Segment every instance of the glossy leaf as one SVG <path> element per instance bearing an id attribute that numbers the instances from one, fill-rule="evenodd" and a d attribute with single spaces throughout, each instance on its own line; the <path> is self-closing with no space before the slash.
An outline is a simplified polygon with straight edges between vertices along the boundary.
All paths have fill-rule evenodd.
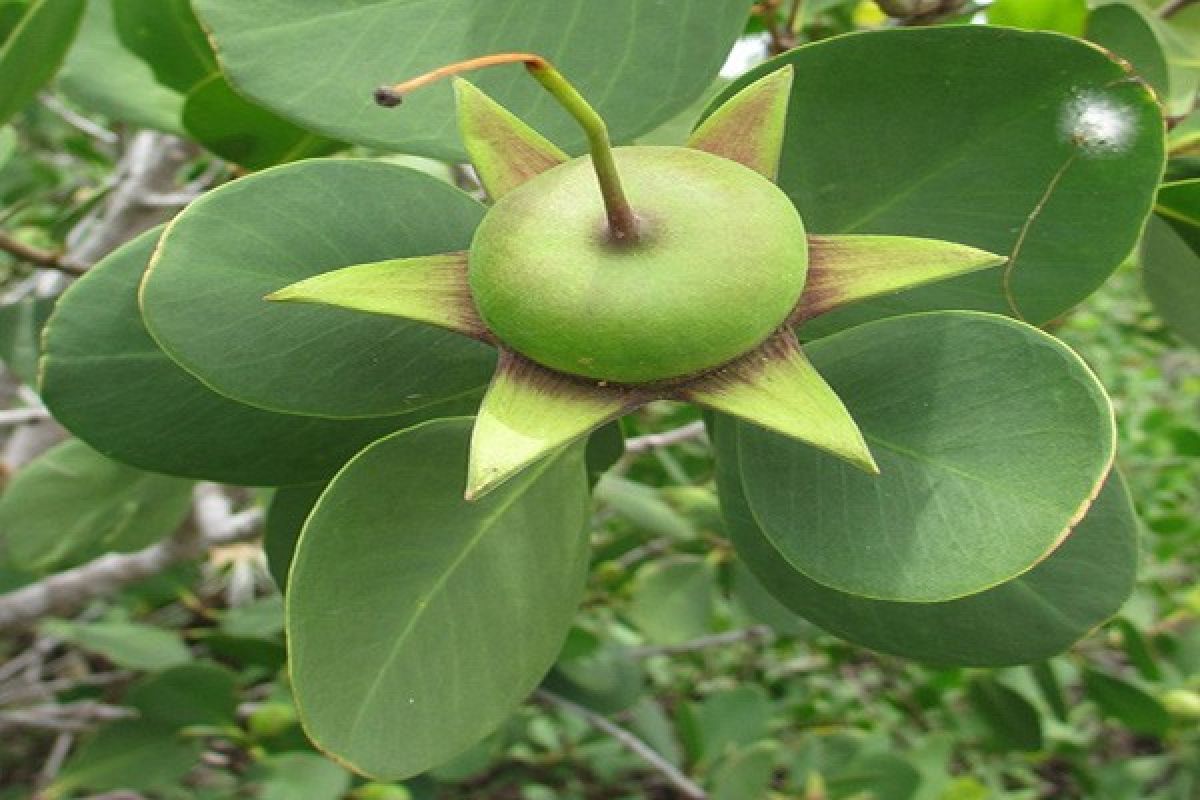
<path id="1" fill-rule="evenodd" d="M 89 0 L 77 37 L 67 56 L 57 82 L 58 89 L 70 100 L 86 109 L 103 115 L 114 121 L 122 121 L 138 126 L 174 133 L 183 133 L 180 121 L 184 96 L 158 83 L 151 68 L 122 44 L 116 32 L 112 4 L 109 0 Z"/>
<path id="2" fill-rule="evenodd" d="M 137 287 L 160 234 L 157 228 L 124 245 L 92 268 L 63 295 L 45 332 L 40 381 L 42 397 L 60 422 L 95 448 L 113 458 L 153 471 L 244 485 L 287 485 L 326 480 L 366 443 L 431 417 L 472 413 L 480 394 L 430 406 L 408 414 L 365 420 L 333 420 L 269 412 L 233 401 L 211 390 L 168 357 L 146 331 L 137 303 Z"/>
<path id="3" fill-rule="evenodd" d="M 327 155 L 344 148 L 344 144 L 300 128 L 239 96 L 219 72 L 213 72 L 191 88 L 184 103 L 181 120 L 188 133 L 212 152 L 249 170 L 255 170 L 316 156 Z"/>
<path id="4" fill-rule="evenodd" d="M 684 387 L 680 392 L 683 397 L 704 407 L 730 414 L 834 455 L 871 474 L 879 472 L 861 433 L 843 403 L 805 356 L 790 331 L 784 331 L 759 349 L 731 364 Z"/>
<path id="5" fill-rule="evenodd" d="M 158 0 L 148 3 L 143 0 L 110 0 L 119 37 L 123 44 L 150 66 L 161 84 L 175 91 L 186 94 L 198 83 L 217 70 L 216 60 L 188 0 Z"/>
<path id="6" fill-rule="evenodd" d="M 38 360 L 41 347 L 41 335 L 47 319 L 56 304 L 53 298 L 30 296 L 0 307 L 0 358 L 6 367 L 23 382 L 30 383 L 36 381 Z"/>
<path id="7" fill-rule="evenodd" d="M 146 624 L 116 620 L 78 623 L 61 620 L 51 620 L 43 624 L 43 629 L 53 636 L 71 643 L 85 650 L 100 654 L 117 666 L 126 669 L 147 671 L 168 669 L 188 662 L 191 656 L 179 634 L 174 631 Z"/>
<path id="8" fill-rule="evenodd" d="M 142 719 L 164 724 L 176 729 L 192 726 L 227 726 L 236 724 L 237 677 L 232 671 L 215 663 L 198 662 L 178 666 L 145 677 L 130 687 L 124 698 L 124 702 L 138 711 Z"/>
<path id="9" fill-rule="evenodd" d="M 1078 356 L 1047 334 L 1006 318 L 969 312 L 943 312 L 896 318 L 853 329 L 807 348 L 815 367 L 845 401 L 872 450 L 882 474 L 872 477 L 783 437 L 749 426 L 739 426 L 740 460 L 749 503 L 764 532 L 794 567 L 825 586 L 865 597 L 906 602 L 934 602 L 976 593 L 1024 573 L 1057 546 L 1088 508 L 1113 460 L 1115 434 L 1111 408 L 1102 388 Z"/>
<path id="10" fill-rule="evenodd" d="M 785 66 L 751 84 L 726 101 L 698 126 L 688 139 L 688 146 L 736 161 L 772 180 L 776 179 L 787 118 L 787 104 L 794 78 L 794 70 L 789 66 Z"/>
<path id="11" fill-rule="evenodd" d="M 580 447 L 531 468 L 481 501 L 469 505 L 462 498 L 471 420 L 434 421 L 380 441 L 365 450 L 340 473 L 318 503 L 304 529 L 291 571 L 286 607 L 292 681 L 307 733 L 320 747 L 361 772 L 390 779 L 415 775 L 452 758 L 496 728 L 537 684 L 556 658 L 582 594 L 588 561 L 586 484 Z"/>
<path id="12" fill-rule="evenodd" d="M 212 388 L 237 400 L 271 410 L 335 417 L 370 417 L 409 411 L 477 390 L 491 374 L 495 354 L 489 346 L 423 324 L 328 307 L 270 303 L 263 297 L 301 279 L 349 265 L 461 250 L 468 246 L 484 208 L 465 194 L 429 176 L 405 168 L 364 160 L 321 160 L 283 166 L 227 184 L 191 204 L 166 230 L 140 292 L 146 327 L 169 355 Z"/>
<path id="13" fill-rule="evenodd" d="M 167 725 L 136 720 L 124 720 L 103 727 L 74 752 L 49 789 L 58 796 L 67 796 L 83 789 L 98 792 L 113 790 L 155 791 L 173 788 L 198 761 L 204 749 L 204 741 L 198 738 L 184 739 Z"/>
<path id="14" fill-rule="evenodd" d="M 1055 31 L 1074 36 L 1082 36 L 1088 15 L 1087 0 L 996 0 L 987 9 L 988 22 L 992 24 L 1035 30 Z"/>
<path id="15" fill-rule="evenodd" d="M 999 750 L 1010 751 L 1036 752 L 1043 748 L 1043 739 L 1040 719 L 1037 709 L 1019 693 L 991 677 L 980 676 L 967 683 L 967 696 L 974 710 L 989 728 L 993 745 Z"/>
<path id="16" fill-rule="evenodd" d="M 1171 717 L 1161 703 L 1154 697 L 1131 683 L 1089 668 L 1083 671 L 1084 687 L 1088 697 L 1095 702 L 1105 716 L 1114 718 L 1134 732 L 1149 735 L 1163 735 L 1171 725 Z"/>
<path id="17" fill-rule="evenodd" d="M 1143 240 L 1141 258 L 1145 290 L 1160 315 L 1179 336 L 1196 347 L 1200 347 L 1200 274 L 1200 186 L 1200 180 L 1189 180 L 1164 185 L 1159 195 L 1158 214 L 1149 220 Z"/>
<path id="18" fill-rule="evenodd" d="M 1131 592 L 1135 573 L 1137 522 L 1123 482 L 1114 473 L 1083 521 L 1054 553 L 1023 576 L 982 593 L 943 603 L 894 603 L 868 599 L 828 589 L 791 568 L 759 528 L 746 502 L 736 468 L 738 457 L 735 421 L 720 417 L 713 427 L 722 505 L 738 555 L 775 598 L 791 610 L 836 635 L 877 650 L 935 664 L 973 666 L 1002 666 L 1038 661 L 1060 652 L 1115 613 Z"/>
<path id="19" fill-rule="evenodd" d="M 568 160 L 567 155 L 509 111 L 467 81 L 459 79 L 454 82 L 459 130 L 471 163 L 474 167 L 485 190 L 495 201 L 531 178 Z"/>
<path id="20" fill-rule="evenodd" d="M 1084 37 L 1128 61 L 1136 73 L 1154 88 L 1163 100 L 1169 97 L 1169 67 L 1164 47 L 1154 27 L 1141 10 L 1132 4 L 1121 2 L 1114 2 L 1096 8 L 1089 13 Z"/>
<path id="21" fill-rule="evenodd" d="M 716 74 L 748 15 L 748 6 L 740 0 L 680 0 L 668 4 L 623 0 L 598 4 L 584 0 L 454 0 L 436 5 L 390 0 L 352 6 L 340 0 L 310 0 L 304 3 L 247 4 L 238 0 L 197 0 L 193 5 L 214 38 L 230 80 L 245 96 L 305 126 L 337 139 L 452 160 L 462 160 L 465 152 L 453 135 L 452 91 L 448 84 L 414 93 L 401 111 L 390 112 L 374 107 L 371 95 L 376 86 L 406 79 L 456 60 L 499 51 L 533 51 L 553 61 L 605 118 L 616 141 L 626 141 L 671 117 L 702 92 Z M 535 129 L 574 152 L 583 150 L 583 137 L 576 123 L 515 65 L 478 74 L 479 87 Z M 341 54 L 332 58 L 314 58 L 314 53 Z"/>
<path id="22" fill-rule="evenodd" d="M 627 391 L 613 387 L 605 387 L 547 370 L 521 357 L 505 352 L 480 407 L 472 434 L 466 496 L 471 500 L 487 493 L 529 465 L 592 431 L 630 407 L 631 401 Z"/>
<path id="23" fill-rule="evenodd" d="M 467 252 L 458 252 L 356 265 L 317 275 L 273 292 L 265 298 L 272 301 L 314 303 L 419 321 L 481 339 L 487 335 L 487 328 L 477 313 L 467 280 Z"/>
<path id="24" fill-rule="evenodd" d="M 33 0 L 27 8 L 20 22 L 0 47 L 0 84 L 4 89 L 0 96 L 0 126 L 5 123 L 28 104 L 39 90 L 58 70 L 77 31 L 83 14 L 86 0 Z"/>
<path id="25" fill-rule="evenodd" d="M 651 642 L 664 644 L 674 644 L 700 637 L 711 631 L 717 591 L 716 575 L 712 564 L 697 556 L 682 555 L 670 560 L 650 563 L 638 570 L 632 588 L 632 598 L 628 611 L 629 618 Z"/>
<path id="26" fill-rule="evenodd" d="M 790 321 L 799 323 L 862 300 L 892 294 L 950 278 L 1002 265 L 1005 259 L 978 249 L 943 241 L 902 237 L 862 235 L 809 236 L 809 266 L 803 294 Z"/>
<path id="27" fill-rule="evenodd" d="M 1163 167 L 1163 122 L 1152 93 L 1096 48 L 1062 36 L 974 26 L 864 32 L 807 45 L 760 65 L 735 82 L 722 98 L 786 63 L 796 68 L 779 183 L 796 204 L 810 233 L 894 234 L 939 239 L 977 247 L 1010 259 L 1006 269 L 981 272 L 853 306 L 809 324 L 802 333 L 808 338 L 881 316 L 935 308 L 967 308 L 1019 314 L 1035 324 L 1054 318 L 1098 287 L 1135 246 Z M 871 98 L 866 117 L 862 105 L 846 98 Z"/>
<path id="28" fill-rule="evenodd" d="M 55 447 L 18 472 L 0 498 L 0 525 L 12 563 L 31 570 L 48 570 L 65 567 L 109 551 L 130 551 L 140 549 L 168 535 L 180 525 L 190 509 L 192 484 L 188 481 L 145 472 L 112 461 L 75 439 Z"/>
<path id="29" fill-rule="evenodd" d="M 326 484 L 314 484 L 304 486 L 286 487 L 276 490 L 268 508 L 265 525 L 263 546 L 267 560 L 267 565 L 273 579 L 281 591 L 286 591 L 288 575 L 300 534 L 307 517 L 326 488 Z"/>

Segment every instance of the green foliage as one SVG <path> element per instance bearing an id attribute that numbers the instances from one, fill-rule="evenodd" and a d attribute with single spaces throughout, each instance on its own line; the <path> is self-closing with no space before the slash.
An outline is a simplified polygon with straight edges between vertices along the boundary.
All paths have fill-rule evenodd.
<path id="1" fill-rule="evenodd" d="M 35 606 L 38 623 L 0 638 L 0 797 L 76 798 L 129 791 L 167 800 L 237 797 L 366 800 L 700 796 L 720 799 L 934 800 L 1068 798 L 1184 800 L 1200 793 L 1200 603 L 1192 566 L 1200 561 L 1200 329 L 1200 160 L 1200 11 L 1129 2 L 760 3 L 747 23 L 748 0 L 242 3 L 231 0 L 0 0 L 0 392 L 13 412 L 0 412 L 0 622 Z M 616 144 L 689 144 L 740 178 L 778 175 L 786 214 L 730 225 L 731 177 L 646 188 L 629 175 L 635 209 L 656 217 L 664 195 L 697 219 L 669 268 L 611 276 L 627 262 L 600 238 L 582 284 L 579 240 L 604 234 L 601 205 L 587 160 L 556 166 L 584 147 L 577 125 L 514 65 L 479 73 L 480 92 L 458 85 L 460 140 L 448 85 L 421 90 L 390 114 L 371 105 L 372 89 L 460 58 L 515 48 L 547 55 L 601 112 Z M 779 221 L 801 215 L 808 269 L 758 298 L 743 278 L 778 262 Z M 571 360 L 604 347 L 678 380 L 632 386 L 583 379 Z M 716 71 L 743 30 L 785 52 L 734 77 Z M 466 277 L 480 260 L 467 249 L 500 220 L 488 303 Z M 485 216 L 529 191 L 548 207 L 532 234 L 513 235 L 529 215 Z M 341 282 L 338 303 L 267 303 L 281 289 Z M 553 244 L 552 268 L 512 274 L 530 241 Z M 75 437 L 30 460 L 22 453 L 55 432 L 38 401 Z M 61 251 L 69 274 L 119 239 L 131 239 L 77 277 L 41 268 Z M 547 169 L 575 170 L 569 192 L 543 197 Z M 728 338 L 747 318 L 775 320 L 741 343 Z M 679 303 L 702 294 L 704 312 L 680 325 Z M 685 350 L 723 353 L 701 364 L 676 359 Z M 262 547 L 238 532 L 262 516 Z M 652 151 L 617 150 L 619 170 Z M 489 329 L 515 303 L 530 313 Z M 555 374 L 512 349 L 577 375 Z"/>

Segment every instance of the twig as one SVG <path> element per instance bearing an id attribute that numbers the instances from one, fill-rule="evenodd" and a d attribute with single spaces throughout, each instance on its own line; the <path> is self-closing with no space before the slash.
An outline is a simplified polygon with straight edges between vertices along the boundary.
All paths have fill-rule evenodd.
<path id="1" fill-rule="evenodd" d="M 8 253 L 20 261 L 43 268 L 57 270 L 67 274 L 77 276 L 83 274 L 87 267 L 74 261 L 63 253 L 40 249 L 24 243 L 0 230 L 0 250 Z"/>
<path id="2" fill-rule="evenodd" d="M 221 501 L 213 497 L 220 492 L 212 485 L 202 485 L 197 488 L 196 503 L 188 521 L 168 539 L 134 553 L 106 555 L 78 567 L 49 576 L 35 583 L 0 596 L 0 630 L 22 627 L 51 614 L 63 614 L 83 606 L 92 600 L 112 593 L 124 586 L 160 573 L 175 563 L 199 557 L 209 549 L 248 540 L 258 535 L 263 517 L 261 510 L 256 508 L 234 514 L 221 514 Z"/>
<path id="3" fill-rule="evenodd" d="M 655 449 L 667 447 L 689 441 L 703 439 L 706 434 L 706 430 L 702 420 L 697 420 L 667 432 L 646 434 L 628 439 L 625 443 L 625 452 L 634 455 L 645 453 Z"/>
<path id="4" fill-rule="evenodd" d="M 694 652 L 746 642 L 752 642 L 760 640 L 770 640 L 775 636 L 770 626 L 760 625 L 743 629 L 710 635 L 672 645 L 650 646 L 629 648 L 624 652 L 632 658 L 646 658 L 659 655 L 671 655 Z"/>
<path id="5" fill-rule="evenodd" d="M 74 111 L 66 105 L 56 96 L 47 92 L 39 94 L 39 100 L 43 106 L 61 118 L 73 127 L 107 145 L 115 145 L 120 140 L 116 134 Z"/>
<path id="6" fill-rule="evenodd" d="M 39 787 L 48 786 L 58 775 L 74 743 L 75 734 L 68 732 L 61 732 L 55 739 L 47 758 L 39 772 L 37 781 Z"/>
<path id="7" fill-rule="evenodd" d="M 97 723 L 137 717 L 137 712 L 132 709 L 88 701 L 70 704 L 38 706 L 29 708 L 0 711 L 0 728 L 37 728 L 67 732 L 79 732 L 88 729 Z"/>
<path id="8" fill-rule="evenodd" d="M 708 796 L 705 791 L 659 753 L 634 734 L 596 713 L 565 698 L 544 689 L 538 689 L 534 694 L 540 700 L 581 717 L 596 729 L 612 737 L 660 774 L 686 798 L 690 800 L 707 800 Z"/>
<path id="9" fill-rule="evenodd" d="M 47 419 L 51 416 L 48 410 L 44 408 L 24 408 L 5 410 L 0 410 L 0 427 L 6 427 L 22 425 Z"/>
<path id="10" fill-rule="evenodd" d="M 1197 2 L 1197 0 L 1169 0 L 1159 7 L 1158 13 L 1161 18 L 1166 19 L 1176 14 Z"/>

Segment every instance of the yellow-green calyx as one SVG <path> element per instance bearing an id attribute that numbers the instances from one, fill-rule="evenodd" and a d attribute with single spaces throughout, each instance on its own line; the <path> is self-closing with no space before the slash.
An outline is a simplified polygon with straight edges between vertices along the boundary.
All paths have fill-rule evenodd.
<path id="1" fill-rule="evenodd" d="M 807 263 L 807 243 L 802 222 L 788 198 L 770 181 L 743 165 L 697 150 L 674 147 L 617 148 L 615 161 L 641 226 L 640 240 L 636 244 L 615 246 L 604 233 L 602 208 L 586 158 L 574 160 L 541 174 L 498 200 L 477 231 L 469 255 L 469 284 L 481 317 L 498 340 L 536 362 L 553 369 L 598 380 L 632 384 L 668 380 L 718 367 L 758 346 L 783 324 L 801 295 Z"/>
<path id="2" fill-rule="evenodd" d="M 577 91 L 542 58 L 518 53 L 470 59 L 376 93 L 377 102 L 395 106 L 403 93 L 463 70 L 519 62 L 574 116 L 587 135 L 591 155 L 573 159 L 470 83 L 456 78 L 459 123 L 468 154 L 493 204 L 466 251 L 361 264 L 314 276 L 273 293 L 268 299 L 321 303 L 423 321 L 493 344 L 500 350 L 499 365 L 479 410 L 472 438 L 466 497 L 478 497 L 534 461 L 648 401 L 663 398 L 692 402 L 798 439 L 871 472 L 878 471 L 865 441 L 842 402 L 807 360 L 790 326 L 856 301 L 1001 264 L 1003 260 L 974 248 L 931 240 L 883 236 L 809 236 L 789 199 L 773 182 L 779 166 L 792 78 L 790 66 L 767 74 L 727 99 L 696 128 L 685 147 L 610 147 L 605 124 Z"/>

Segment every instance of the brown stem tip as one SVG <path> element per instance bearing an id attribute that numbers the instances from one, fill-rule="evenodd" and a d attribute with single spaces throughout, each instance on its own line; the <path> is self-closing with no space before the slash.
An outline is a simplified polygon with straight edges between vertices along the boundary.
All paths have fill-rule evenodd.
<path id="1" fill-rule="evenodd" d="M 380 106 L 387 108 L 392 108 L 400 105 L 403 101 L 403 95 L 397 92 L 390 87 L 380 87 L 374 90 L 373 96 L 376 103 Z"/>

